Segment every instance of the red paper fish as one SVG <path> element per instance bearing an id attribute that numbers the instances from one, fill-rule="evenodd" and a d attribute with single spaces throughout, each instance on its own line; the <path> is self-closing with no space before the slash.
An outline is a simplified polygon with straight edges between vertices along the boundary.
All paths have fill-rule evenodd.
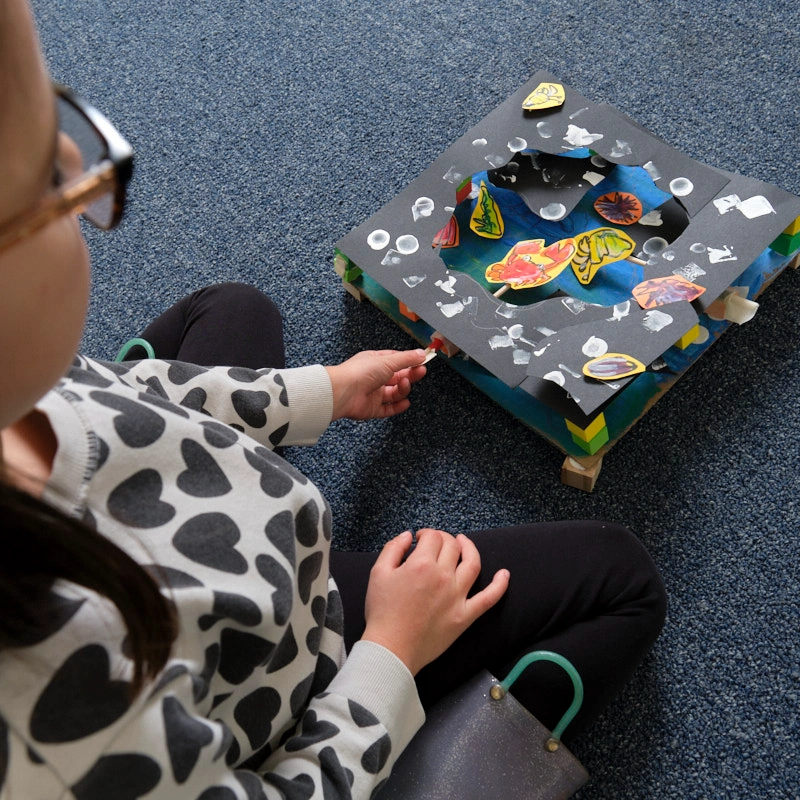
<path id="1" fill-rule="evenodd" d="M 527 240 L 518 242 L 501 261 L 490 265 L 486 270 L 486 279 L 492 283 L 506 283 L 513 289 L 530 288 L 544 284 L 554 279 L 570 262 L 575 252 L 575 245 L 571 238 L 558 241 L 546 246 L 543 239 Z"/>

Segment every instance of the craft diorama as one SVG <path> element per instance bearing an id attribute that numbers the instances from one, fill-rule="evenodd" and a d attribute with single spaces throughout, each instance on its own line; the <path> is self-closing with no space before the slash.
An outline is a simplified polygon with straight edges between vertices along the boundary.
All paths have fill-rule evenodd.
<path id="1" fill-rule="evenodd" d="M 413 336 L 515 416 L 564 451 L 563 481 L 591 491 L 606 452 L 731 324 L 749 321 L 758 307 L 753 299 L 786 267 L 800 261 L 800 199 L 772 185 L 703 165 L 678 151 L 609 105 L 593 103 L 548 73 L 541 72 L 451 146 L 405 190 L 336 244 L 335 266 L 347 289 L 358 298 L 367 297 Z"/>

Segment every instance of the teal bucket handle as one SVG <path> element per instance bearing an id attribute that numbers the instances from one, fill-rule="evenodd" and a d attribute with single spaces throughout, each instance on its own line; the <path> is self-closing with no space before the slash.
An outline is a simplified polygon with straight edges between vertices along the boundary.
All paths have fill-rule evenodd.
<path id="1" fill-rule="evenodd" d="M 114 360 L 116 362 L 122 362 L 133 347 L 138 346 L 142 347 L 145 351 L 148 359 L 155 359 L 155 353 L 151 344 L 143 338 L 137 337 L 129 340 L 121 347 Z"/>
<path id="2" fill-rule="evenodd" d="M 584 692 L 582 680 L 576 669 L 567 658 L 557 653 L 550 651 L 541 650 L 532 652 L 522 657 L 500 684 L 506 693 L 523 671 L 532 664 L 538 661 L 548 661 L 556 664 L 563 668 L 572 680 L 574 691 L 574 695 L 572 703 L 552 732 L 552 739 L 559 742 L 565 730 L 577 714 L 583 702 Z"/>

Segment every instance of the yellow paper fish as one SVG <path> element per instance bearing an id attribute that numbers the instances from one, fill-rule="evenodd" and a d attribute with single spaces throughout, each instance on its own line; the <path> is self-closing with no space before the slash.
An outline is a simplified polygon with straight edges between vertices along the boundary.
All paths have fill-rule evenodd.
<path id="1" fill-rule="evenodd" d="M 599 380 L 607 381 L 620 379 L 644 372 L 647 367 L 631 355 L 619 353 L 607 353 L 589 361 L 583 367 L 583 373 L 587 376 Z"/>
<path id="2" fill-rule="evenodd" d="M 522 104 L 523 110 L 539 110 L 561 106 L 565 100 L 565 92 L 564 87 L 560 84 L 542 82 L 525 99 Z"/>
<path id="3" fill-rule="evenodd" d="M 607 227 L 602 227 L 575 236 L 576 253 L 572 261 L 572 267 L 575 274 L 581 284 L 586 285 L 590 283 L 599 269 L 606 264 L 614 262 L 625 258 L 632 253 L 635 247 L 634 241 L 626 234 L 618 229 Z"/>

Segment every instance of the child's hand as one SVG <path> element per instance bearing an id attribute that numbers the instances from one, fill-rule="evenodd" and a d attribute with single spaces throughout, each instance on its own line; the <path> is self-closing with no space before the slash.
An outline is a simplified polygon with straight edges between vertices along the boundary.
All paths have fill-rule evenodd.
<path id="1" fill-rule="evenodd" d="M 412 385 L 426 374 L 426 367 L 422 365 L 424 351 L 419 349 L 408 351 L 362 351 L 338 366 L 326 367 L 333 387 L 333 420 L 345 417 L 359 420 L 392 416 L 406 410 L 410 404 L 408 397 Z"/>
<path id="2" fill-rule="evenodd" d="M 382 645 L 399 657 L 413 674 L 440 655 L 479 617 L 497 603 L 506 591 L 509 581 L 509 570 L 498 570 L 488 586 L 471 597 L 467 597 L 480 571 L 480 556 L 473 542 L 464 535 L 454 536 L 440 530 L 424 529 L 417 533 L 417 547 L 405 558 L 412 543 L 412 533 L 406 532 L 388 542 L 383 549 L 372 569 L 366 597 L 366 628 L 362 638 Z"/>

